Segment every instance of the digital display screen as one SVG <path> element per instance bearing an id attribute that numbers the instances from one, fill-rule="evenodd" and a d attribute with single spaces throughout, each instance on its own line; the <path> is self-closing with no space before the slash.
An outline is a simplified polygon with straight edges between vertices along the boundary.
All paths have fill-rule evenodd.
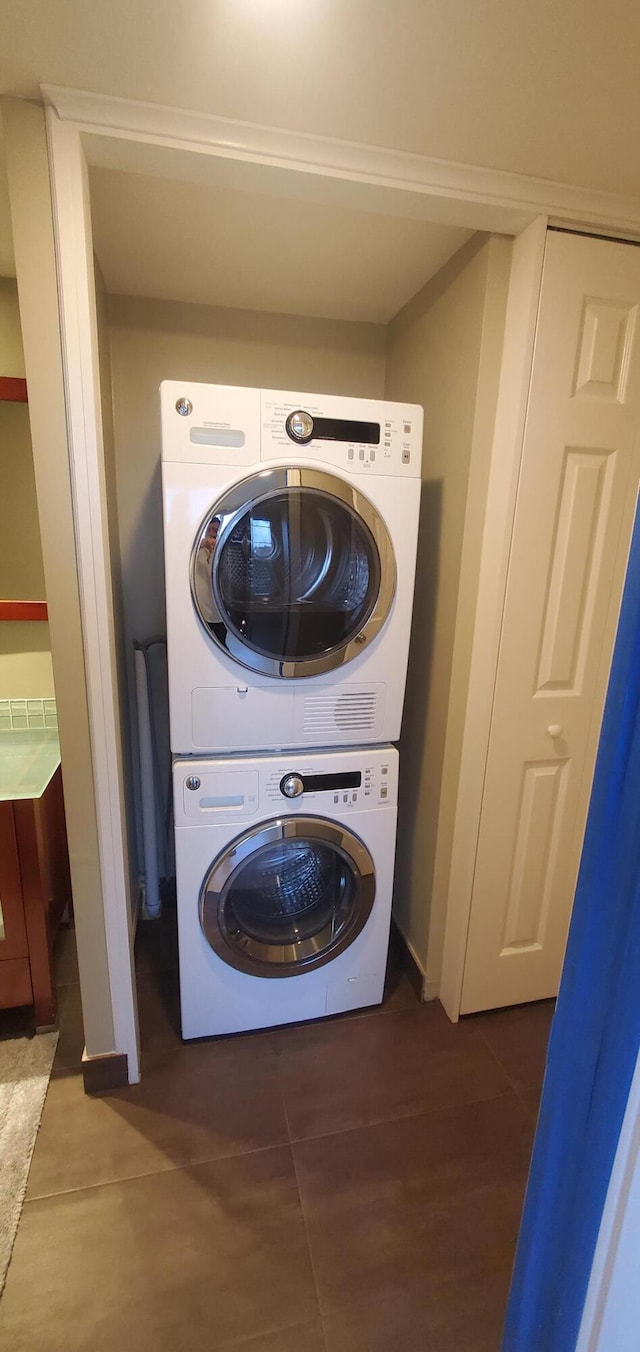
<path id="1" fill-rule="evenodd" d="M 308 792 L 328 790 L 334 790 L 353 789 L 361 787 L 362 781 L 361 772 L 356 771 L 333 774 L 302 776 L 304 785 L 304 791 Z"/>
<path id="2" fill-rule="evenodd" d="M 352 420 L 317 417 L 313 415 L 313 438 L 337 441 L 362 443 L 376 446 L 380 444 L 380 424 Z"/>

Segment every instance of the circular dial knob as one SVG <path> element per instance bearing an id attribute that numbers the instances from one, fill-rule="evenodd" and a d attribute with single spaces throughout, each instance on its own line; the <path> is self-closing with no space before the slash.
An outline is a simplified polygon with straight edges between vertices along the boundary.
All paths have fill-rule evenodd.
<path id="1" fill-rule="evenodd" d="M 300 444 L 306 444 L 313 438 L 314 424 L 312 416 L 307 411 L 297 410 L 288 416 L 285 423 L 285 429 L 290 438 Z"/>
<path id="2" fill-rule="evenodd" d="M 280 782 L 280 789 L 282 794 L 288 798 L 294 798 L 300 796 L 304 790 L 304 783 L 299 774 L 291 773 L 284 776 Z"/>

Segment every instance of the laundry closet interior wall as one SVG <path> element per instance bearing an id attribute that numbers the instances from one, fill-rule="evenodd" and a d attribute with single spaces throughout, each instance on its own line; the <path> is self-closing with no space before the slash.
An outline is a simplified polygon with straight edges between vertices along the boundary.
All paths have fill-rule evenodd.
<path id="1" fill-rule="evenodd" d="M 447 812 L 439 814 L 454 640 L 470 643 L 474 592 L 499 367 L 511 245 L 510 239 L 409 222 L 371 220 L 372 238 L 380 253 L 404 242 L 412 263 L 405 280 L 406 303 L 394 307 L 389 287 L 395 264 L 392 252 L 377 269 L 372 245 L 367 285 L 348 284 L 344 276 L 354 246 L 352 212 L 325 221 L 326 255 L 292 259 L 292 268 L 320 269 L 329 284 L 299 292 L 307 313 L 293 313 L 292 285 L 277 289 L 278 266 L 269 279 L 239 269 L 235 247 L 214 277 L 204 271 L 200 299 L 190 272 L 170 253 L 163 228 L 147 243 L 155 255 L 157 287 L 150 283 L 141 243 L 145 224 L 175 206 L 174 232 L 184 206 L 172 187 L 154 178 L 92 168 L 90 174 L 105 430 L 105 466 L 116 611 L 128 676 L 121 681 L 124 753 L 136 778 L 135 725 L 133 642 L 163 632 L 165 625 L 160 463 L 159 384 L 167 378 L 405 400 L 425 405 L 422 518 L 413 642 L 403 734 L 403 767 L 396 898 L 396 918 L 421 970 L 428 974 L 427 995 L 437 995 L 446 865 L 455 795 L 466 667 L 463 659 L 453 693 L 458 719 L 447 746 Z M 269 197 L 246 194 L 246 214 L 266 235 L 276 227 Z M 193 211 L 182 225 L 196 254 L 207 240 L 207 219 L 193 224 Z M 437 844 L 444 867 L 439 906 L 431 907 Z M 129 840 L 140 839 L 139 788 L 129 808 Z M 291 213 L 304 235 L 306 205 L 292 202 Z M 287 238 L 283 238 L 279 268 L 287 274 Z M 418 229 L 432 237 L 421 259 Z M 364 213 L 357 223 L 365 240 L 369 218 Z M 132 294 L 138 277 L 149 294 Z M 464 591 L 459 592 L 464 546 Z M 118 593 L 123 597 L 121 626 L 118 617 Z M 218 293 L 226 304 L 206 303 Z M 112 414 L 114 454 L 109 453 Z M 131 857 L 132 886 L 137 868 Z M 223 193 L 221 210 L 230 210 Z"/>
<path id="2" fill-rule="evenodd" d="M 424 976 L 426 997 L 438 995 L 450 863 L 492 439 L 501 362 L 512 243 L 508 237 L 475 235 L 389 324 L 387 345 L 386 398 L 418 402 L 425 407 L 422 502 L 413 626 L 401 744 L 401 772 L 395 898 L 395 917 Z"/>

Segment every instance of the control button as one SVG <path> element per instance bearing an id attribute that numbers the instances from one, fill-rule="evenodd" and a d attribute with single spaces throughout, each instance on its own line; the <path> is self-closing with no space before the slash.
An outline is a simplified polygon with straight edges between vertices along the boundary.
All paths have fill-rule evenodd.
<path id="1" fill-rule="evenodd" d="M 299 774 L 291 773 L 283 777 L 280 782 L 280 790 L 283 795 L 290 799 L 300 796 L 304 790 L 304 783 Z"/>
<path id="2" fill-rule="evenodd" d="M 380 798 L 386 798 L 388 795 L 388 785 L 383 785 L 380 789 Z"/>
<path id="3" fill-rule="evenodd" d="M 339 800 L 339 795 L 340 794 L 336 793 L 334 795 L 334 804 L 338 804 Z"/>
<path id="4" fill-rule="evenodd" d="M 372 463 L 376 461 L 375 460 L 376 456 L 375 449 L 371 448 L 369 453 L 370 457 L 370 460 Z"/>
<path id="5" fill-rule="evenodd" d="M 381 774 L 384 776 L 388 774 L 388 766 L 382 766 L 381 769 Z"/>
<path id="6" fill-rule="evenodd" d="M 365 454 L 364 447 L 363 449 L 362 446 L 359 450 L 359 459 L 364 462 Z"/>
<path id="7" fill-rule="evenodd" d="M 192 402 L 186 397 L 180 397 L 175 403 L 176 411 L 182 416 L 189 416 L 193 408 Z"/>
<path id="8" fill-rule="evenodd" d="M 357 802 L 357 794 L 355 791 L 352 795 L 352 802 Z"/>
<path id="9" fill-rule="evenodd" d="M 296 410 L 287 417 L 285 424 L 285 430 L 290 438 L 300 444 L 306 444 L 313 438 L 314 425 L 313 418 L 308 412 L 301 410 Z"/>
<path id="10" fill-rule="evenodd" d="M 346 803 L 348 802 L 348 795 L 347 793 L 343 793 L 343 802 Z"/>
<path id="11" fill-rule="evenodd" d="M 409 435 L 411 432 L 411 424 L 407 423 L 405 423 L 403 429 L 405 435 Z"/>
<path id="12" fill-rule="evenodd" d="M 195 775 L 191 775 L 186 780 L 186 786 L 190 791 L 195 791 L 201 786 L 201 781 L 199 777 Z"/>
<path id="13" fill-rule="evenodd" d="M 402 463 L 406 464 L 410 463 L 410 449 L 403 449 L 402 456 Z"/>
<path id="14" fill-rule="evenodd" d="M 354 449 L 353 447 L 349 447 L 348 452 L 348 459 L 353 462 L 354 456 Z"/>

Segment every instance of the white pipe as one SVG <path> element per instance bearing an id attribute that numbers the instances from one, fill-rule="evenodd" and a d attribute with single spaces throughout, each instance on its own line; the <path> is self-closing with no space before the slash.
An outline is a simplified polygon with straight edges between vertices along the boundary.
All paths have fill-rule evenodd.
<path id="1" fill-rule="evenodd" d="M 159 890 L 155 785 L 149 693 L 144 652 L 136 648 L 135 655 L 136 701 L 137 705 L 141 795 L 145 895 L 144 913 L 147 918 L 157 918 L 162 910 Z"/>

